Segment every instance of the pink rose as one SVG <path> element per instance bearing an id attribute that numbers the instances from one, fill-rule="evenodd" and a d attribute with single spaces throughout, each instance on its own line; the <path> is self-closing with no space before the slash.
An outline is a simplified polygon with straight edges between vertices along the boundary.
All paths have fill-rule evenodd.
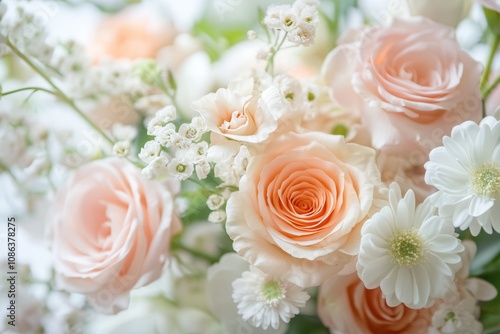
<path id="1" fill-rule="evenodd" d="M 138 169 L 126 160 L 117 158 L 110 158 L 92 162 L 79 168 L 67 185 L 60 189 L 55 199 L 50 228 L 50 235 L 57 285 L 62 289 L 87 295 L 91 304 L 99 311 L 105 313 L 115 313 L 128 307 L 130 290 L 143 286 L 159 278 L 169 253 L 169 242 L 172 235 L 180 231 L 181 225 L 174 211 L 174 194 L 157 183 L 143 180 Z"/>
<path id="2" fill-rule="evenodd" d="M 346 144 L 343 137 L 316 132 L 302 134 L 289 133 L 276 138 L 263 151 L 252 158 L 239 185 L 239 191 L 232 194 L 227 204 L 227 231 L 233 242 L 233 248 L 246 260 L 266 273 L 278 275 L 302 287 L 318 285 L 332 274 L 342 270 L 353 271 L 353 267 L 347 266 L 359 252 L 361 226 L 372 212 L 378 210 L 374 205 L 375 201 L 381 198 L 384 187 L 380 180 L 380 174 L 375 163 L 375 153 L 372 149 L 355 144 Z"/>
<path id="3" fill-rule="evenodd" d="M 443 136 L 450 134 L 453 127 L 468 119 L 480 121 L 482 106 L 479 87 L 482 66 L 459 48 L 452 28 L 424 18 L 413 18 L 405 20 L 394 19 L 390 26 L 373 28 L 348 34 L 346 41 L 333 50 L 327 58 L 322 69 L 322 77 L 331 86 L 330 94 L 340 105 L 358 114 L 371 139 L 371 145 L 378 150 L 378 163 L 384 182 L 398 181 L 404 190 L 412 188 L 417 192 L 419 202 L 436 190 L 426 185 L 423 179 L 423 167 L 431 150 L 441 144 Z"/>
<path id="4" fill-rule="evenodd" d="M 500 12 L 500 0 L 478 0 L 479 4 L 494 11 L 499 12 Z"/>
<path id="5" fill-rule="evenodd" d="M 458 46 L 453 28 L 419 17 L 405 20 L 394 19 L 390 26 L 367 29 L 361 32 L 354 41 L 341 44 L 329 54 L 325 62 L 322 71 L 323 79 L 330 85 L 332 97 L 344 107 L 360 113 L 364 124 L 371 135 L 373 148 L 384 150 L 389 150 L 391 155 L 409 156 L 415 150 L 429 151 L 441 142 L 443 135 L 449 134 L 454 126 L 468 119 L 479 121 L 482 107 L 479 86 L 482 65 L 474 60 Z"/>
<path id="6" fill-rule="evenodd" d="M 248 143 L 261 143 L 268 139 L 271 134 L 278 128 L 278 120 L 281 116 L 283 111 L 283 107 L 279 91 L 275 86 L 271 86 L 259 94 L 257 84 L 253 78 L 244 78 L 246 79 L 236 80 L 229 84 L 227 89 L 224 88 L 218 89 L 216 93 L 211 93 L 196 101 L 192 105 L 193 109 L 199 112 L 206 122 L 209 129 L 215 134 L 223 136 L 230 139 Z"/>
<path id="7" fill-rule="evenodd" d="M 377 334 L 381 333 L 388 334 L 410 334 L 427 333 L 427 329 L 432 325 L 432 317 L 435 307 L 417 310 L 408 308 L 402 304 L 395 307 L 389 307 L 382 296 L 380 288 L 370 290 L 365 288 L 362 282 L 356 274 L 346 276 L 336 276 L 328 280 L 320 287 L 318 301 L 318 314 L 323 323 L 330 329 L 331 333 L 356 334 Z"/>

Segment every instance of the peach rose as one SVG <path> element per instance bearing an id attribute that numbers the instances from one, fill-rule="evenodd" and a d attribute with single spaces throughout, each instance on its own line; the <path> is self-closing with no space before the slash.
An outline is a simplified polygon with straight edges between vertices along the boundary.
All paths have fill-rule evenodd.
<path id="1" fill-rule="evenodd" d="M 59 287 L 66 290 L 87 295 L 91 304 L 99 311 L 105 313 L 115 313 L 128 307 L 130 290 L 143 286 L 159 278 L 169 253 L 169 242 L 172 235 L 180 231 L 181 225 L 174 211 L 174 194 L 159 184 L 141 179 L 140 171 L 132 164 L 123 159 L 115 158 L 93 161 L 79 168 L 67 185 L 60 189 L 55 199 L 50 228 L 50 238 L 56 274 L 56 282 Z"/>
<path id="2" fill-rule="evenodd" d="M 199 112 L 206 122 L 208 127 L 212 132 L 223 136 L 227 138 L 248 143 L 260 143 L 268 139 L 269 135 L 277 129 L 278 125 L 278 120 L 281 116 L 283 111 L 283 107 L 279 91 L 275 86 L 271 86 L 263 91 L 261 94 L 256 93 L 257 86 L 253 78 L 247 78 L 239 80 L 233 81 L 227 89 L 222 88 L 218 89 L 216 93 L 211 93 L 196 101 L 192 105 L 193 109 Z"/>
<path id="3" fill-rule="evenodd" d="M 392 155 L 408 156 L 415 150 L 429 151 L 441 142 L 443 135 L 449 134 L 454 126 L 466 120 L 480 121 L 482 107 L 479 86 L 482 65 L 473 59 L 459 47 L 452 28 L 421 17 L 416 17 L 405 20 L 395 19 L 390 26 L 368 29 L 357 35 L 350 33 L 351 41 L 342 44 L 332 51 L 325 61 L 322 71 L 322 76 L 331 89 L 332 97 L 344 107 L 360 113 L 363 123 L 370 133 L 373 147 L 382 150 L 390 150 Z"/>
<path id="4" fill-rule="evenodd" d="M 129 59 L 133 60 L 143 58 L 155 58 L 160 50 L 164 47 L 172 43 L 175 36 L 174 26 L 152 9 L 145 6 L 137 5 L 127 7 L 126 9 L 114 15 L 106 17 L 97 28 L 96 34 L 90 45 L 90 52 L 96 62 L 106 58 L 117 59 Z"/>
<path id="5" fill-rule="evenodd" d="M 348 266 L 359 250 L 361 225 L 376 209 L 374 203 L 385 189 L 380 180 L 380 174 L 375 164 L 375 153 L 372 149 L 355 144 L 346 144 L 343 137 L 316 132 L 302 134 L 290 133 L 275 138 L 265 149 L 250 160 L 245 174 L 240 181 L 239 191 L 232 194 L 226 206 L 227 218 L 226 229 L 233 242 L 233 247 L 237 253 L 256 267 L 269 274 L 276 274 L 302 287 L 318 285 L 329 276 L 344 269 L 351 272 L 355 268 Z"/>
<path id="6" fill-rule="evenodd" d="M 381 333 L 388 334 L 410 334 L 427 333 L 428 328 L 432 325 L 432 316 L 436 306 L 426 309 L 409 309 L 402 304 L 395 307 L 389 307 L 386 303 L 379 288 L 370 290 L 366 288 L 356 274 L 346 276 L 336 276 L 328 280 L 320 287 L 318 299 L 318 314 L 323 323 L 330 329 L 331 333 L 356 334 L 377 334 Z"/>

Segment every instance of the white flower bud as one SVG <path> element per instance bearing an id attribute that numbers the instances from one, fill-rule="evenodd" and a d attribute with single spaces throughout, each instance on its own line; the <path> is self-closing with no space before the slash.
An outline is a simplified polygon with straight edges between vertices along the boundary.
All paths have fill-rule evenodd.
<path id="1" fill-rule="evenodd" d="M 160 156 L 156 158 L 155 158 L 150 164 L 141 171 L 142 175 L 149 179 L 153 179 L 162 176 L 166 176 L 169 172 L 167 166 L 170 160 L 167 156 Z"/>
<path id="2" fill-rule="evenodd" d="M 282 23 L 281 19 L 285 14 L 291 10 L 291 6 L 289 5 L 274 5 L 268 7 L 265 18 L 264 17 L 263 24 L 272 29 L 282 29 Z"/>
<path id="3" fill-rule="evenodd" d="M 198 179 L 202 180 L 206 178 L 210 172 L 211 168 L 209 163 L 205 161 L 200 161 L 202 162 L 197 163 L 196 168 L 196 174 L 198 178 Z"/>
<path id="4" fill-rule="evenodd" d="M 131 145 L 130 141 L 126 140 L 127 141 L 120 141 L 115 143 L 113 147 L 113 154 L 119 157 L 121 157 L 125 158 L 130 154 L 131 150 Z"/>
<path id="5" fill-rule="evenodd" d="M 185 124 L 185 123 L 180 125 L 179 130 L 179 135 L 188 139 L 191 141 L 196 142 L 200 140 L 202 135 L 202 134 L 194 125 L 190 124 Z"/>
<path id="6" fill-rule="evenodd" d="M 166 125 L 170 122 L 176 119 L 176 110 L 174 106 L 168 105 L 158 111 L 148 124 L 147 131 L 148 135 L 155 135 Z"/>
<path id="7" fill-rule="evenodd" d="M 314 43 L 314 41 L 316 30 L 316 26 L 313 24 L 305 22 L 301 22 L 288 33 L 287 40 L 290 42 L 299 45 L 308 46 Z"/>
<path id="8" fill-rule="evenodd" d="M 168 124 L 158 130 L 156 134 L 155 141 L 159 143 L 161 145 L 167 147 L 169 147 L 173 145 L 173 141 L 176 136 L 178 136 L 175 129 L 175 125 L 172 123 L 168 123 Z"/>
<path id="9" fill-rule="evenodd" d="M 213 194 L 209 196 L 206 203 L 209 209 L 211 210 L 215 210 L 219 209 L 223 204 L 224 206 L 225 201 L 224 197 L 220 195 L 216 194 Z"/>
<path id="10" fill-rule="evenodd" d="M 153 161 L 160 154 L 161 148 L 159 143 L 155 141 L 148 141 L 141 150 L 139 154 L 139 158 L 143 161 L 147 163 L 149 163 Z"/>
<path id="11" fill-rule="evenodd" d="M 214 223 L 218 223 L 222 222 L 226 219 L 226 215 L 225 211 L 221 210 L 216 210 L 218 211 L 213 211 L 209 214 L 208 219 L 209 222 Z"/>
<path id="12" fill-rule="evenodd" d="M 257 32 L 253 30 L 249 30 L 247 33 L 247 36 L 250 41 L 256 40 L 258 37 L 258 36 Z"/>

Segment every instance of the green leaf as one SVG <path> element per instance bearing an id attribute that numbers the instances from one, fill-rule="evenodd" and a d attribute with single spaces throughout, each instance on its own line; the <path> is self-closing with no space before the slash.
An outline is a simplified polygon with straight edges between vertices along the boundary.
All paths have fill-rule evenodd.
<path id="1" fill-rule="evenodd" d="M 329 330 L 323 325 L 320 319 L 316 316 L 299 314 L 290 320 L 290 325 L 289 329 L 286 334 L 301 334 L 305 333 L 312 334 L 328 334 Z"/>
<path id="2" fill-rule="evenodd" d="M 482 231 L 478 236 L 473 239 L 477 246 L 477 252 L 470 269 L 471 275 L 475 276 L 479 275 L 484 274 L 493 270 L 500 269 L 500 245 L 498 235 L 494 234 L 488 234 Z"/>
<path id="3" fill-rule="evenodd" d="M 175 91 L 177 90 L 177 84 L 174 77 L 172 72 L 170 71 L 172 70 L 168 70 L 168 82 L 170 87 Z"/>
<path id="4" fill-rule="evenodd" d="M 496 315 L 492 314 L 487 314 L 483 316 L 481 316 L 481 322 L 483 325 L 483 334 L 496 334 L 500 333 L 500 317 L 497 313 Z"/>
<path id="5" fill-rule="evenodd" d="M 494 333 L 496 331 L 488 331 L 495 329 L 500 329 L 500 295 L 499 294 L 492 300 L 487 302 L 483 302 L 480 304 L 481 308 L 481 314 L 480 321 L 484 324 L 485 332 Z M 495 272 L 491 272 L 479 277 L 485 280 L 492 284 L 499 292 L 500 290 L 500 270 Z"/>
<path id="6" fill-rule="evenodd" d="M 500 13 L 495 11 L 488 8 L 483 7 L 487 22 L 490 29 L 495 35 L 500 36 Z"/>

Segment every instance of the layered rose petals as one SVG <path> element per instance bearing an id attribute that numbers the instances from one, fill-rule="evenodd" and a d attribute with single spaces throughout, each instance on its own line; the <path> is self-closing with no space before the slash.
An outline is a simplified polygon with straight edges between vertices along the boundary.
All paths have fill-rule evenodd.
<path id="1" fill-rule="evenodd" d="M 417 310 L 401 305 L 394 307 L 388 306 L 380 289 L 367 289 L 356 274 L 346 276 L 337 276 L 328 280 L 321 286 L 318 299 L 318 313 L 323 323 L 334 333 L 355 334 L 362 333 L 366 334 L 427 333 L 428 328 L 432 325 L 432 317 L 435 307 Z"/>
<path id="2" fill-rule="evenodd" d="M 371 210 L 375 199 L 383 189 L 375 163 L 373 150 L 354 144 L 346 144 L 342 137 L 313 132 L 305 134 L 290 133 L 274 140 L 263 152 L 252 159 L 240 184 L 240 191 L 233 194 L 227 204 L 227 231 L 234 242 L 233 246 L 237 252 L 251 263 L 267 273 L 279 272 L 281 276 L 301 286 L 317 285 L 330 274 L 340 271 L 357 254 L 359 247 L 359 229 Z"/>
<path id="3" fill-rule="evenodd" d="M 81 167 L 66 186 L 60 190 L 56 198 L 50 228 L 50 235 L 56 273 L 56 282 L 61 289 L 88 295 L 91 304 L 99 311 L 105 313 L 114 313 L 128 307 L 130 290 L 148 284 L 159 277 L 168 255 L 170 237 L 181 229 L 180 222 L 174 213 L 173 193 L 160 184 L 141 179 L 139 170 L 125 159 L 111 158 L 93 162 Z"/>

